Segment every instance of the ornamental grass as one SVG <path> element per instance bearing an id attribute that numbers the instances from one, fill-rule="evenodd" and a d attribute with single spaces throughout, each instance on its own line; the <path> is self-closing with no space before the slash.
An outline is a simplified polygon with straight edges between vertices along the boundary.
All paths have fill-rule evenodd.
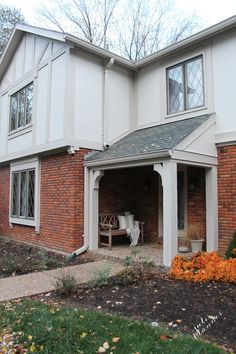
<path id="1" fill-rule="evenodd" d="M 199 252 L 190 259 L 183 256 L 177 256 L 173 259 L 171 268 L 170 273 L 174 278 L 187 281 L 199 282 L 210 281 L 220 281 L 232 283 L 236 283 L 236 258 L 232 258 L 226 259 L 221 255 L 217 252 Z"/>

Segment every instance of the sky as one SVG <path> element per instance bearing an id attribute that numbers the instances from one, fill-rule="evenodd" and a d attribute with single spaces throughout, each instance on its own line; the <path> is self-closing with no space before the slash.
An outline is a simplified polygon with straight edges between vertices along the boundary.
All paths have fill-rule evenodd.
<path id="1" fill-rule="evenodd" d="M 202 19 L 204 23 L 204 27 L 208 27 L 212 25 L 236 14 L 236 0 L 226 0 L 222 1 L 206 0 L 175 0 L 175 3 L 179 5 L 177 6 L 182 9 L 187 13 L 196 10 Z M 0 2 L 20 8 L 28 23 L 34 25 L 39 25 L 44 26 L 38 22 L 36 14 L 36 10 L 39 4 L 42 3 L 46 4 L 47 2 L 50 3 L 50 0 L 0 0 Z"/>

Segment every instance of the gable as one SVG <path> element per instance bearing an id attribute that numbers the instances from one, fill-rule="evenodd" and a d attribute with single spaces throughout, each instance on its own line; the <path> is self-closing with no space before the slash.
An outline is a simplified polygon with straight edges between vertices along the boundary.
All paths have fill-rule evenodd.
<path id="1" fill-rule="evenodd" d="M 65 43 L 29 33 L 25 33 L 20 41 L 6 70 L 1 82 L 0 86 L 0 90 L 3 91 L 7 89 L 25 75 L 32 71 L 32 70 L 45 62 L 47 62 L 50 57 L 57 52 L 67 48 L 68 47 Z"/>

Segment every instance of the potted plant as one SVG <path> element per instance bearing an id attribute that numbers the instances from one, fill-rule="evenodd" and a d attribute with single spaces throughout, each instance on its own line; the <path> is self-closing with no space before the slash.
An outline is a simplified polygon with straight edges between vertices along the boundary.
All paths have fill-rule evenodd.
<path id="1" fill-rule="evenodd" d="M 202 251 L 203 244 L 205 239 L 200 235 L 200 229 L 198 224 L 191 224 L 193 225 L 189 225 L 188 230 L 188 236 L 191 246 L 192 252 L 196 253 Z"/>

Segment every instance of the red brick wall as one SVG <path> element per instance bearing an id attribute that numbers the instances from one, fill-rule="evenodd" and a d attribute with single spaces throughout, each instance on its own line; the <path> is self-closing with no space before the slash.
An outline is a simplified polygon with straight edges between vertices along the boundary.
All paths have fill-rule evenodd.
<path id="1" fill-rule="evenodd" d="M 220 147 L 218 149 L 218 204 L 219 226 L 219 249 L 221 252 L 225 252 L 232 238 L 233 234 L 236 230 L 236 145 L 232 146 Z"/>
<path id="2" fill-rule="evenodd" d="M 144 228 L 145 240 L 148 241 L 157 241 L 158 223 L 158 174 L 154 172 L 152 166 L 148 166 L 146 167 L 133 168 L 109 171 L 105 171 L 104 177 L 101 179 L 99 193 L 99 212 L 113 213 L 120 212 L 129 211 L 135 215 L 135 219 L 145 222 Z M 148 185 L 148 191 L 144 192 L 144 185 Z"/>
<path id="3" fill-rule="evenodd" d="M 83 160 L 84 156 L 89 150 L 81 149 L 73 155 L 69 155 L 64 153 L 41 158 L 41 178 L 40 213 L 40 234 L 36 235 L 35 228 L 13 224 L 13 229 L 9 227 L 9 190 L 10 166 L 0 167 L 0 235 L 7 236 L 24 241 L 70 252 L 81 246 L 84 242 L 82 237 L 84 230 L 84 215 L 83 211 L 84 207 L 84 183 Z"/>
<path id="4" fill-rule="evenodd" d="M 199 226 L 200 235 L 205 238 L 206 236 L 206 210 L 205 187 L 205 169 L 201 168 L 193 167 L 187 167 L 187 182 L 188 180 L 187 187 L 187 211 L 188 225 L 194 224 L 198 224 Z"/>

